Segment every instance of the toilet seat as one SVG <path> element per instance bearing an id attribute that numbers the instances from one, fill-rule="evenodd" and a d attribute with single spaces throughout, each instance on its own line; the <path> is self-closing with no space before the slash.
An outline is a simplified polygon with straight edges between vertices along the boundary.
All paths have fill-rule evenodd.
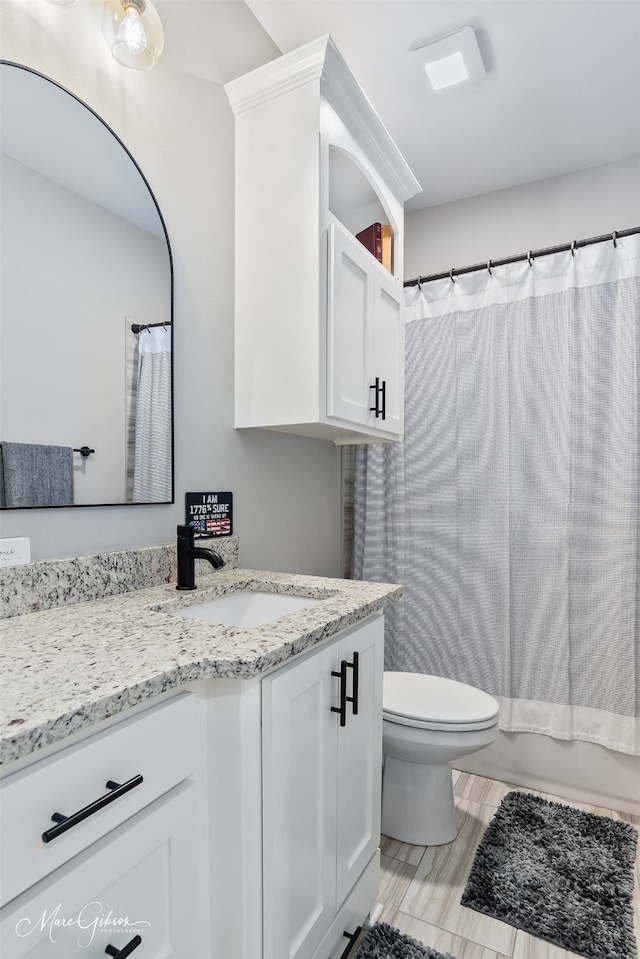
<path id="1" fill-rule="evenodd" d="M 454 732 L 486 729 L 495 725 L 498 721 L 499 705 L 493 697 L 479 689 L 457 681 L 418 673 L 396 672 L 385 672 L 383 690 L 383 720 L 401 725 Z"/>

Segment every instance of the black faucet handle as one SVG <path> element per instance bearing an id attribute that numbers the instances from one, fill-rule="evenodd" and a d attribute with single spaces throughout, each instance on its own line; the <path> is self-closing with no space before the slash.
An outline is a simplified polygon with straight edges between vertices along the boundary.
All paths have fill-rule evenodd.
<path id="1" fill-rule="evenodd" d="M 179 590 L 191 590 L 196 589 L 194 575 L 194 562 L 192 556 L 194 549 L 194 532 L 193 527 L 186 525 L 177 525 L 177 584 L 176 588 Z"/>

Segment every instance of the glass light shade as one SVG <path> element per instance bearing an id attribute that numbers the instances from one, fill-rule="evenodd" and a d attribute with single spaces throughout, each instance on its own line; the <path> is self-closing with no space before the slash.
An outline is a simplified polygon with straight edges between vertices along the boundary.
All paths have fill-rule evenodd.
<path id="1" fill-rule="evenodd" d="M 158 14 L 150 0 L 104 0 L 102 16 L 102 32 L 115 60 L 126 67 L 137 70 L 146 70 L 151 69 L 162 52 L 164 41 L 163 28 Z"/>
<path id="2" fill-rule="evenodd" d="M 51 3 L 60 7 L 68 7 L 75 4 L 78 0 L 47 0 Z"/>

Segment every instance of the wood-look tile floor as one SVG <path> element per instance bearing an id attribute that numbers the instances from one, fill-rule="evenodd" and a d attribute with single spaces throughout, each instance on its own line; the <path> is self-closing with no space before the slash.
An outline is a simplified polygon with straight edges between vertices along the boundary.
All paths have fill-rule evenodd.
<path id="1" fill-rule="evenodd" d="M 386 837 L 382 839 L 382 880 L 379 900 L 385 907 L 379 921 L 387 922 L 428 946 L 459 959 L 576 959 L 574 954 L 461 905 L 460 901 L 477 847 L 486 828 L 504 796 L 512 789 L 528 792 L 533 791 L 465 773 L 454 771 L 454 787 L 458 833 L 454 842 L 440 847 L 411 846 Z M 624 820 L 640 828 L 640 817 L 569 800 L 544 793 L 535 793 L 545 798 L 597 814 Z M 634 914 L 637 941 L 640 946 L 640 843 L 635 869 Z"/>

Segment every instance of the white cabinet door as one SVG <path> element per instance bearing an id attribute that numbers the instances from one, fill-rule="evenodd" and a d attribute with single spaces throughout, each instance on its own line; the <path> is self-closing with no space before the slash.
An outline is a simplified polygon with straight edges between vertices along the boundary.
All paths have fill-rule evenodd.
<path id="1" fill-rule="evenodd" d="M 373 356 L 371 368 L 372 383 L 378 380 L 378 407 L 380 414 L 376 419 L 374 413 L 370 413 L 372 424 L 379 428 L 401 435 L 404 430 L 404 333 L 403 292 L 383 269 L 375 264 L 372 319 L 373 329 Z M 375 399 L 370 405 L 375 405 Z"/>
<path id="2" fill-rule="evenodd" d="M 373 357 L 373 341 L 370 316 L 373 305 L 373 277 L 369 255 L 363 246 L 338 223 L 330 223 L 328 230 L 328 365 L 327 414 L 356 423 L 369 423 L 370 389 L 369 375 Z"/>
<path id="3" fill-rule="evenodd" d="M 379 265 L 361 243 L 339 223 L 335 222 L 328 226 L 328 284 L 327 415 L 401 435 L 403 428 L 404 335 L 403 295 L 392 276 Z"/>
<path id="4" fill-rule="evenodd" d="M 382 673 L 383 619 L 381 615 L 344 635 L 338 642 L 284 668 L 263 680 L 264 899 L 265 959 L 309 959 L 327 933 L 339 909 L 378 850 L 380 836 L 380 796 L 382 749 Z M 375 901 L 375 896 L 360 914 L 361 921 Z"/>
<path id="5" fill-rule="evenodd" d="M 205 909 L 199 898 L 205 877 L 201 865 L 202 837 L 198 834 L 196 788 L 192 783 L 179 786 L 5 907 L 0 915 L 0 942 L 3 959 L 105 959 L 107 945 L 119 950 L 133 944 L 132 959 L 190 959 L 208 955 Z M 136 936 L 142 941 L 135 946 Z"/>
<path id="6" fill-rule="evenodd" d="M 357 702 L 348 702 L 346 725 L 340 729 L 338 755 L 337 882 L 337 897 L 339 906 L 352 889 L 379 846 L 380 840 L 380 804 L 382 760 L 383 619 L 381 615 L 346 637 L 339 645 L 339 658 L 349 664 L 350 699 Z"/>
<path id="7" fill-rule="evenodd" d="M 331 646 L 306 659 L 284 668 L 263 681 L 263 786 L 264 808 L 263 824 L 264 910 L 264 959 L 308 959 L 324 935 L 335 913 L 335 861 L 332 853 L 335 843 L 336 817 L 336 751 L 337 722 L 328 705 L 335 697 L 336 680 L 331 675 L 336 663 L 336 647 Z"/>

